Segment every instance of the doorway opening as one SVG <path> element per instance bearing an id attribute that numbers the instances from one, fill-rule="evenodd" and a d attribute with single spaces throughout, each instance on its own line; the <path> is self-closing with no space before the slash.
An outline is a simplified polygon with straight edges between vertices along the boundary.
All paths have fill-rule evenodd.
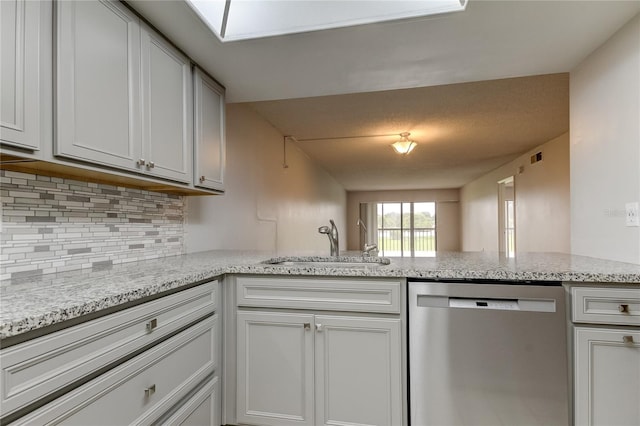
<path id="1" fill-rule="evenodd" d="M 498 182 L 498 212 L 499 234 L 499 251 L 509 258 L 515 257 L 516 242 L 515 201 L 515 187 L 514 176 L 511 176 Z"/>

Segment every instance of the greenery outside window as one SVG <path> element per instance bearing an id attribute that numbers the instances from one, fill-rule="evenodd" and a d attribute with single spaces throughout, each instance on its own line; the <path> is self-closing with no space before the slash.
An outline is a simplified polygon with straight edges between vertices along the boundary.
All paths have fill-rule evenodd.
<path id="1" fill-rule="evenodd" d="M 378 247 L 382 256 L 403 257 L 430 257 L 436 255 L 436 227 L 435 202 L 391 202 L 387 203 L 377 203 L 377 237 Z"/>

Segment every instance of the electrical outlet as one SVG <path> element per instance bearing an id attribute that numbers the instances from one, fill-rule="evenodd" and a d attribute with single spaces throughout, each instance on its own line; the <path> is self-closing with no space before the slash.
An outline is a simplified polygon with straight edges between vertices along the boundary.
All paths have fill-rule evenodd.
<path id="1" fill-rule="evenodd" d="M 638 202 L 626 203 L 626 226 L 631 227 L 640 227 L 639 204 Z"/>

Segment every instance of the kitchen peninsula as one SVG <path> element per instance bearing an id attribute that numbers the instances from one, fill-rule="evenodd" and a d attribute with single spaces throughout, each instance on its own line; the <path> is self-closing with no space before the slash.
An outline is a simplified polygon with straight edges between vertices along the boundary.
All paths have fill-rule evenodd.
<path id="1" fill-rule="evenodd" d="M 279 266 L 261 263 L 276 254 L 268 252 L 212 251 L 119 265 L 92 271 L 82 270 L 22 279 L 2 281 L 0 307 L 0 338 L 4 339 L 49 326 L 191 284 L 230 274 L 291 275 L 320 276 L 475 279 L 543 281 L 554 280 L 572 283 L 601 283 L 605 285 L 628 284 L 640 286 L 640 265 L 636 265 L 557 253 L 522 253 L 511 259 L 502 258 L 498 253 L 482 252 L 461 252 L 439 253 L 434 258 L 392 258 L 391 264 L 375 269 L 363 269 Z"/>
<path id="2" fill-rule="evenodd" d="M 442 252 L 431 258 L 392 258 L 390 264 L 358 264 L 361 254 L 355 251 L 338 258 L 288 256 L 282 253 L 230 251 L 213 251 L 97 268 L 8 280 L 1 282 L 0 321 L 4 423 L 27 424 L 43 422 L 83 424 L 123 400 L 114 422 L 187 424 L 197 418 L 208 424 L 278 424 L 294 414 L 305 424 L 325 424 L 330 414 L 350 423 L 408 425 L 409 384 L 408 345 L 425 339 L 406 339 L 412 320 L 407 310 L 408 293 L 417 281 L 435 282 L 438 288 L 464 286 L 469 297 L 482 297 L 481 292 L 512 287 L 525 299 L 505 301 L 523 305 L 516 310 L 540 309 L 540 322 L 551 312 L 555 320 L 537 332 L 557 336 L 560 348 L 556 358 L 564 360 L 569 347 L 566 327 L 575 327 L 576 345 L 588 344 L 594 333 L 628 358 L 622 365 L 634 366 L 637 329 L 620 329 L 619 324 L 637 326 L 640 266 L 573 255 L 550 253 L 528 253 L 509 259 L 496 252 Z M 580 417 L 602 403 L 583 395 L 581 380 L 590 376 L 593 361 L 602 371 L 614 373 L 619 365 L 602 358 L 582 360 L 585 348 L 575 352 L 575 416 Z M 555 361 L 560 399 L 554 396 L 555 419 L 569 419 L 567 366 Z M 526 299 L 550 284 L 558 300 Z M 354 395 L 352 387 L 379 371 L 387 372 Z M 572 314 L 566 313 L 561 282 L 574 299 Z M 305 390 L 295 398 L 283 394 L 300 386 Z M 616 327 L 593 329 L 590 324 L 604 322 Z M 283 396 L 272 398 L 274 385 Z M 525 414 L 516 410 L 511 414 L 519 419 Z"/>

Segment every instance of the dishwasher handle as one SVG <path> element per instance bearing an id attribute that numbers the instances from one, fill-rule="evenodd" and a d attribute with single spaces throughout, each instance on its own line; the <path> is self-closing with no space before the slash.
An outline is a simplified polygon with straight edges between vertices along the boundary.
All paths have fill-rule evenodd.
<path id="1" fill-rule="evenodd" d="M 526 299 L 474 298 L 452 297 L 445 296 L 423 295 L 417 294 L 417 307 L 434 308 L 467 309 L 487 310 L 541 312 L 556 312 L 556 299 Z"/>

